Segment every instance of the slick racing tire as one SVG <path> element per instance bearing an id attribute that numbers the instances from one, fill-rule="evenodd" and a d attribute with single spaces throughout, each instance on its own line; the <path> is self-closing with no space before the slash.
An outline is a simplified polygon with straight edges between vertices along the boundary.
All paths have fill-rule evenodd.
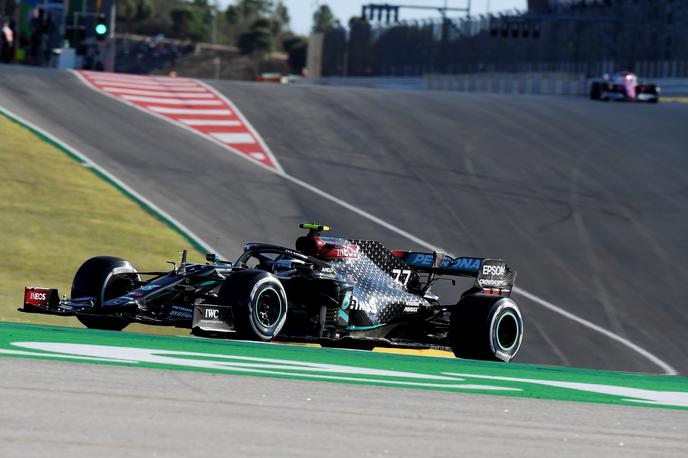
<path id="1" fill-rule="evenodd" d="M 658 103 L 660 97 L 657 85 L 653 84 L 647 86 L 647 93 L 650 94 L 655 95 L 655 98 L 650 100 L 649 102 L 652 103 Z"/>
<path id="2" fill-rule="evenodd" d="M 92 258 L 83 263 L 76 273 L 72 283 L 71 298 L 90 297 L 95 297 L 95 309 L 100 308 L 105 301 L 122 296 L 135 289 L 140 279 L 136 269 L 128 261 L 115 257 L 102 256 Z M 120 331 L 132 322 L 127 319 L 103 315 L 91 314 L 93 315 L 77 315 L 77 319 L 88 328 L 107 330 Z"/>
<path id="3" fill-rule="evenodd" d="M 255 270 L 247 270 L 230 274 L 219 291 L 219 300 L 221 304 L 231 306 L 238 335 L 242 338 L 252 340 L 271 341 L 280 333 L 286 321 L 288 303 L 284 288 L 279 280 L 271 273 Z"/>
<path id="4" fill-rule="evenodd" d="M 591 86 L 590 95 L 590 99 L 593 100 L 600 100 L 601 96 L 601 92 L 600 83 L 598 82 L 593 82 Z"/>
<path id="5" fill-rule="evenodd" d="M 450 319 L 450 343 L 455 356 L 460 358 L 509 362 L 517 353 L 521 346 L 523 335 L 523 322 L 519 308 L 514 301 L 508 298 L 499 296 L 479 294 L 472 294 L 462 298 L 452 312 Z"/>

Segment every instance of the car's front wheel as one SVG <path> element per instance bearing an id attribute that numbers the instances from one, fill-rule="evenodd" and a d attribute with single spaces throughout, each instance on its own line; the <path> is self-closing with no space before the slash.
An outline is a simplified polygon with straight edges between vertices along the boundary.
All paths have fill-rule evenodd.
<path id="1" fill-rule="evenodd" d="M 94 313 L 77 315 L 77 319 L 86 327 L 96 329 L 120 331 L 132 322 L 128 319 L 97 313 L 103 302 L 122 296 L 135 289 L 140 278 L 135 267 L 123 259 L 107 256 L 98 256 L 90 259 L 83 263 L 77 271 L 72 283 L 71 298 L 82 298 L 89 297 L 94 299 Z"/>
<path id="2" fill-rule="evenodd" d="M 220 289 L 219 298 L 221 304 L 231 306 L 238 335 L 244 339 L 267 341 L 273 340 L 281 331 L 286 321 L 288 303 L 284 288 L 279 280 L 271 273 L 255 270 L 247 270 L 231 274 Z"/>
<path id="3" fill-rule="evenodd" d="M 590 99 L 593 100 L 600 100 L 601 96 L 600 82 L 593 82 L 591 86 L 590 95 Z"/>

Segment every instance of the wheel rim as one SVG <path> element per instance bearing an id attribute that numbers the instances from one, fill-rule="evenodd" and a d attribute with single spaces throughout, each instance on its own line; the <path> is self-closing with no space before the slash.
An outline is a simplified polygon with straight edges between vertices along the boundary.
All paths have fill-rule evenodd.
<path id="1" fill-rule="evenodd" d="M 280 319 L 282 312 L 282 302 L 279 294 L 274 288 L 266 288 L 259 293 L 256 299 L 256 304 L 254 308 L 254 315 L 258 323 L 265 328 L 271 328 L 277 325 Z"/>
<path id="2" fill-rule="evenodd" d="M 498 322 L 497 320 L 495 335 L 496 333 L 496 343 L 502 351 L 507 352 L 513 349 L 517 345 L 518 341 L 520 326 L 517 317 L 511 312 L 507 312 L 500 316 Z"/>

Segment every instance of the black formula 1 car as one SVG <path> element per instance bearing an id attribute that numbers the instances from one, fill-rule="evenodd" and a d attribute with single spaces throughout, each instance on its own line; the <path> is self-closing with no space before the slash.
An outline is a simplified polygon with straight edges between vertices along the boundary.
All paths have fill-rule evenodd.
<path id="1" fill-rule="evenodd" d="M 303 224 L 310 233 L 297 239 L 295 249 L 259 243 L 247 243 L 242 255 L 233 263 L 208 253 L 205 264 L 187 263 L 185 251 L 180 263 L 167 272 L 138 272 L 128 261 L 113 257 L 97 257 L 87 260 L 77 271 L 72 284 L 71 298 L 60 300 L 57 289 L 26 287 L 23 312 L 73 316 L 90 328 L 120 330 L 133 322 L 191 328 L 194 334 L 264 341 L 279 340 L 317 342 L 324 346 L 370 349 L 376 346 L 397 346 L 409 348 L 449 348 L 460 358 L 510 361 L 520 349 L 523 335 L 523 322 L 519 307 L 509 298 L 516 274 L 503 260 L 465 257 L 453 258 L 438 252 L 390 251 L 377 241 L 353 240 L 321 236 L 326 226 Z M 443 303 L 429 288 L 440 276 L 459 276 L 476 278 L 471 288 L 449 303 Z"/>
<path id="2" fill-rule="evenodd" d="M 590 85 L 590 99 L 597 100 L 607 101 L 611 100 L 632 101 L 655 103 L 659 102 L 661 90 L 656 84 L 644 83 L 639 83 L 637 76 L 631 72 L 618 72 L 610 74 L 605 74 L 601 79 L 593 81 Z"/>

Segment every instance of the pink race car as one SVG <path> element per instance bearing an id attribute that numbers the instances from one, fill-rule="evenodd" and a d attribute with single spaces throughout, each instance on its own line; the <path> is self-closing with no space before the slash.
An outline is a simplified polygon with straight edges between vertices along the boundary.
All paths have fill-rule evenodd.
<path id="1" fill-rule="evenodd" d="M 611 100 L 634 101 L 657 103 L 660 97 L 660 87 L 654 84 L 639 84 L 637 76 L 631 72 L 618 72 L 610 74 L 605 74 L 601 80 L 593 81 L 590 87 L 590 98 L 593 100 L 601 100 L 606 101 Z"/>

